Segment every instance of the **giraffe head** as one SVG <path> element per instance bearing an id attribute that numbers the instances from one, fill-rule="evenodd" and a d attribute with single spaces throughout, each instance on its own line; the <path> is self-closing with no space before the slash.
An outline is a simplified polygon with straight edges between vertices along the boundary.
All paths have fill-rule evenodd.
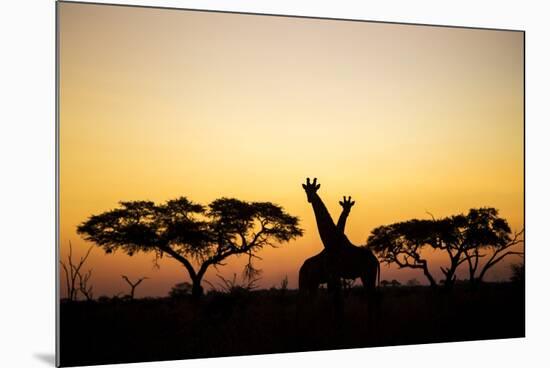
<path id="1" fill-rule="evenodd" d="M 317 180 L 315 177 L 311 183 L 309 178 L 307 178 L 306 183 L 302 185 L 306 193 L 308 202 L 310 202 L 311 203 L 313 198 L 320 187 L 320 184 L 317 184 Z"/>
<path id="2" fill-rule="evenodd" d="M 346 199 L 345 195 L 343 198 L 343 201 L 339 201 L 339 203 L 345 211 L 350 211 L 352 206 L 355 204 L 355 201 L 352 201 L 350 196 Z"/>

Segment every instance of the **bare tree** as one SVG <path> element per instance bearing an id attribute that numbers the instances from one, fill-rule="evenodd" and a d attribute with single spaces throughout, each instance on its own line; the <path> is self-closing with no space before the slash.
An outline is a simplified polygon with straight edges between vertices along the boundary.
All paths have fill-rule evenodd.
<path id="1" fill-rule="evenodd" d="M 77 263 L 73 262 L 72 248 L 72 244 L 69 240 L 69 253 L 67 259 L 68 263 L 60 262 L 63 268 L 66 278 L 67 296 L 67 300 L 74 301 L 78 300 L 78 293 L 81 292 L 88 300 L 92 300 L 92 287 L 88 285 L 90 281 L 92 270 L 90 269 L 83 275 L 81 270 L 88 258 L 93 248 L 93 246 L 88 249 L 84 256 L 83 255 Z"/>
<path id="2" fill-rule="evenodd" d="M 134 299 L 135 291 L 135 289 L 145 280 L 149 278 L 147 277 L 143 277 L 139 279 L 135 282 L 132 282 L 127 276 L 123 275 L 120 276 L 129 284 L 131 288 L 130 292 L 131 293 L 126 296 L 130 299 Z"/>
<path id="3" fill-rule="evenodd" d="M 88 301 L 93 300 L 93 289 L 92 285 L 88 285 L 92 274 L 92 269 L 91 269 L 82 275 L 79 269 L 77 272 L 78 284 L 78 285 L 80 293 L 85 297 Z"/>

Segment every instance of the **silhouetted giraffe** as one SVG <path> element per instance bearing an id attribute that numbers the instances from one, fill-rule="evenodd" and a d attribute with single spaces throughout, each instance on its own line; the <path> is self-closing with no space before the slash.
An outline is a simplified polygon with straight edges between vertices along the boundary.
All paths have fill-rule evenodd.
<path id="1" fill-rule="evenodd" d="M 326 262 L 328 261 L 326 249 L 320 253 L 306 260 L 300 269 L 299 276 L 299 280 L 300 290 L 305 288 L 311 291 L 317 290 L 319 285 L 326 282 L 330 292 L 335 291 L 340 289 L 340 281 L 337 275 L 331 278 L 328 272 L 329 267 Z M 347 200 L 344 195 L 343 200 L 338 203 L 342 206 L 342 211 L 339 217 L 336 228 L 341 232 L 344 233 L 346 221 L 352 207 L 355 203 L 349 196 Z"/>
<path id="2" fill-rule="evenodd" d="M 377 277 L 380 272 L 379 262 L 370 249 L 353 245 L 344 234 L 346 220 L 354 203 L 350 197 L 339 202 L 343 209 L 336 226 L 334 224 L 326 208 L 317 193 L 320 186 L 315 179 L 310 183 L 309 177 L 303 187 L 306 192 L 308 200 L 312 204 L 320 236 L 325 248 L 322 252 L 306 260 L 300 269 L 299 276 L 299 287 L 301 291 L 315 292 L 320 284 L 326 282 L 330 290 L 340 290 L 340 278 L 353 279 L 360 277 L 363 285 L 370 294 L 375 290 Z"/>

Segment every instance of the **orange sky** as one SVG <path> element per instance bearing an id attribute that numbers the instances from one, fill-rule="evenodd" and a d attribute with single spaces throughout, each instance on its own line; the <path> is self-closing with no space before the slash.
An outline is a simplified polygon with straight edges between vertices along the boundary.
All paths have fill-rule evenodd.
<path id="1" fill-rule="evenodd" d="M 262 287 L 277 286 L 286 274 L 292 288 L 297 286 L 297 272 L 304 260 L 322 250 L 311 210 L 301 186 L 306 176 L 318 177 L 322 185 L 320 193 L 335 221 L 340 211 L 338 200 L 343 195 L 352 195 L 356 201 L 345 231 L 352 242 L 363 245 L 373 227 L 413 218 L 427 218 L 426 210 L 439 217 L 466 211 L 471 207 L 496 206 L 516 231 L 523 228 L 523 33 L 388 24 L 58 3 L 60 40 L 60 212 L 61 257 L 66 257 L 69 239 L 79 256 L 89 245 L 76 234 L 75 227 L 92 215 L 114 208 L 119 200 L 144 200 L 163 201 L 183 195 L 204 204 L 223 196 L 278 203 L 300 219 L 306 235 L 280 248 L 261 251 Z M 97 247 L 90 257 L 95 295 L 110 295 L 128 289 L 120 275 L 151 277 L 138 288 L 136 295 L 166 295 L 172 285 L 188 279 L 185 269 L 172 259 L 161 260 L 159 270 L 153 268 L 152 255 L 106 255 Z M 216 283 L 216 273 L 226 276 L 241 272 L 245 257 L 230 260 L 227 266 L 208 272 L 205 279 Z M 382 278 L 406 280 L 414 276 L 424 283 L 421 273 L 383 267 Z M 488 278 L 508 278 L 509 266 L 501 264 Z M 431 257 L 432 270 L 439 280 L 439 258 Z"/>

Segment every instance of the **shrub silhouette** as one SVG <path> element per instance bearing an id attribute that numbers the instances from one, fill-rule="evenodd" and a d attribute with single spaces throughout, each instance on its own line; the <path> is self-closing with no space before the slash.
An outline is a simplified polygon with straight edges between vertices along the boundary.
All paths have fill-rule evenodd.
<path id="1" fill-rule="evenodd" d="M 172 298 L 182 298 L 186 297 L 191 296 L 192 290 L 192 284 L 188 282 L 181 282 L 183 283 L 178 283 L 172 287 L 168 295 Z"/>
<path id="2" fill-rule="evenodd" d="M 392 281 L 390 283 L 392 287 L 396 287 L 401 286 L 401 283 L 395 279 L 392 279 Z"/>
<path id="3" fill-rule="evenodd" d="M 120 207 L 91 217 L 77 227 L 77 232 L 89 241 L 104 249 L 107 254 L 119 249 L 131 256 L 137 252 L 153 253 L 156 260 L 166 255 L 181 263 L 189 274 L 192 284 L 192 295 L 197 297 L 203 294 L 201 282 L 208 268 L 214 265 L 223 265 L 223 261 L 233 255 L 244 254 L 249 256 L 247 272 L 254 275 L 252 261 L 255 252 L 266 246 L 274 246 L 302 235 L 302 231 L 298 225 L 298 218 L 288 214 L 279 206 L 269 202 L 247 202 L 236 199 L 226 198 L 217 199 L 206 207 L 190 201 L 184 196 L 159 205 L 149 201 L 120 202 Z"/>
<path id="4" fill-rule="evenodd" d="M 525 280 L 525 267 L 524 263 L 516 263 L 518 264 L 513 264 L 511 265 L 512 275 L 510 279 L 511 282 L 519 284 L 524 284 Z"/>
<path id="5" fill-rule="evenodd" d="M 236 273 L 233 273 L 233 278 L 227 278 L 221 275 L 216 275 L 219 280 L 221 280 L 217 287 L 213 284 L 207 281 L 211 288 L 210 292 L 215 294 L 222 293 L 234 295 L 239 295 L 246 294 L 258 288 L 256 283 L 261 279 L 258 277 L 250 278 L 245 272 L 241 277 L 241 281 L 238 280 Z"/>
<path id="6" fill-rule="evenodd" d="M 415 287 L 420 285 L 420 283 L 416 278 L 412 278 L 408 280 L 407 279 L 406 285 L 410 287 Z"/>

